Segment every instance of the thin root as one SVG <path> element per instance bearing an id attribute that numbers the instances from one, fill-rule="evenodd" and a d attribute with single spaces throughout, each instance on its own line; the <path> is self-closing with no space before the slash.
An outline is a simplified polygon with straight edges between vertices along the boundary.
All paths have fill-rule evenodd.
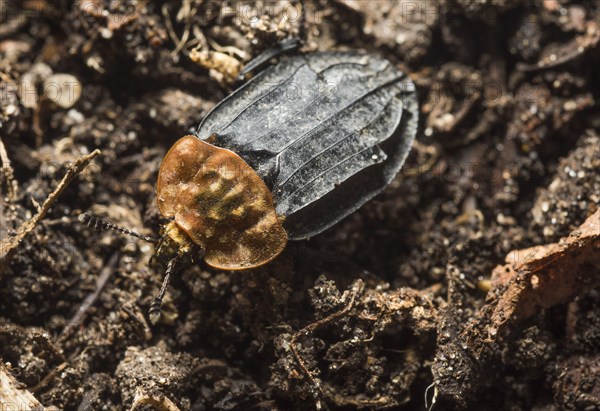
<path id="1" fill-rule="evenodd" d="M 297 341 L 300 336 L 305 336 L 343 316 L 350 312 L 355 304 L 356 296 L 362 293 L 364 289 L 364 282 L 361 280 L 357 280 L 353 285 L 350 291 L 351 295 L 349 303 L 341 310 L 326 317 L 312 323 L 295 333 L 291 339 L 290 346 L 292 352 L 302 371 L 314 387 L 318 388 L 319 392 L 323 393 L 320 383 L 315 380 L 312 372 L 308 370 L 306 363 L 298 351 L 297 346 Z"/>
<path id="2" fill-rule="evenodd" d="M 38 394 L 51 382 L 55 379 L 57 375 L 63 371 L 69 364 L 66 362 L 64 362 L 52 370 L 37 384 L 29 389 L 33 394 Z"/>
<path id="3" fill-rule="evenodd" d="M 430 156 L 430 157 L 423 165 L 419 165 L 415 167 L 408 168 L 404 171 L 401 173 L 406 176 L 416 176 L 425 174 L 429 172 L 437 162 L 440 156 L 440 150 L 434 145 L 425 145 L 416 140 L 415 140 L 413 144 L 413 148 L 420 153 L 424 153 Z"/>
<path id="4" fill-rule="evenodd" d="M 96 150 L 91 153 L 78 158 L 68 169 L 65 175 L 51 194 L 47 198 L 42 205 L 40 209 L 33 217 L 20 226 L 16 236 L 4 239 L 0 241 L 0 263 L 6 263 L 11 257 L 14 251 L 24 239 L 36 226 L 45 216 L 52 205 L 75 177 L 82 172 L 85 167 L 97 156 L 101 153 L 100 150 Z"/>
<path id="5" fill-rule="evenodd" d="M 59 340 L 63 341 L 66 340 L 71 334 L 73 330 L 83 322 L 90 308 L 95 302 L 104 288 L 109 279 L 115 271 L 115 267 L 120 253 L 116 252 L 110 257 L 108 262 L 101 272 L 96 282 L 96 287 L 94 291 L 86 297 L 75 314 L 71 319 L 68 324 L 63 330 Z"/>

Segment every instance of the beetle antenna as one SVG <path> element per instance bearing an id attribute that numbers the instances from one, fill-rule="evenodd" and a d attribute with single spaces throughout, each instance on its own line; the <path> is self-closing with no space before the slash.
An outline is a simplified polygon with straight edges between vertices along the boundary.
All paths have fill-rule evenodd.
<path id="1" fill-rule="evenodd" d="M 110 230 L 116 231 L 151 243 L 158 243 L 159 240 L 153 237 L 145 236 L 128 229 L 119 226 L 85 212 L 79 215 L 78 220 L 81 224 L 99 231 Z"/>
<path id="2" fill-rule="evenodd" d="M 160 320 L 161 314 L 162 301 L 170 284 L 171 276 L 174 270 L 177 257 L 171 259 L 168 263 L 161 287 L 160 291 L 151 304 L 149 311 L 149 319 L 154 326 Z"/>

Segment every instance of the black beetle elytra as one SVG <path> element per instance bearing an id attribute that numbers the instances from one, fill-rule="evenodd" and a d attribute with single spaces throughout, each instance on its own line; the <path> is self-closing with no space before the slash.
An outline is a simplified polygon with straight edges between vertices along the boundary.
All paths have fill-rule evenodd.
<path id="1" fill-rule="evenodd" d="M 386 187 L 399 171 L 410 149 L 417 130 L 418 110 L 416 92 L 413 82 L 388 61 L 371 55 L 354 52 L 321 52 L 295 56 L 263 71 L 216 106 L 200 125 L 197 134 L 200 139 L 209 139 L 211 144 L 234 151 L 254 169 L 272 191 L 277 214 L 285 217 L 284 226 L 290 239 L 297 240 L 316 235 L 354 211 Z"/>

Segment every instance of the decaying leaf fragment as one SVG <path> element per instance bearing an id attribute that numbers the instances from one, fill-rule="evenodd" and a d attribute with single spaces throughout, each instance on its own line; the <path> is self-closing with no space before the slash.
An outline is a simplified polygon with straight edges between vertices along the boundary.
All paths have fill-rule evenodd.
<path id="1" fill-rule="evenodd" d="M 17 381 L 10 371 L 3 363 L 0 363 L 0 409 L 3 410 L 19 409 L 40 410 L 46 409 L 42 405 L 28 390 L 23 388 L 21 384 Z"/>
<path id="2" fill-rule="evenodd" d="M 567 301 L 600 285 L 600 208 L 584 222 L 580 227 L 558 243 L 512 251 L 506 258 L 507 265 L 498 266 L 493 270 L 492 279 L 493 287 L 488 297 L 487 304 L 481 308 L 477 321 L 468 324 L 458 336 L 462 347 L 470 353 L 478 364 L 498 341 L 508 327 L 534 315 L 543 309 Z"/>
<path id="3" fill-rule="evenodd" d="M 582 224 L 579 228 L 557 243 L 513 251 L 506 257 L 507 265 L 499 266 L 493 271 L 492 280 L 495 285 L 489 306 L 494 306 L 490 316 L 491 321 L 487 331 L 491 338 L 507 324 L 529 318 L 542 309 L 570 300 L 576 296 L 600 285 L 600 208 Z"/>
<path id="4" fill-rule="evenodd" d="M 519 322 L 534 315 L 543 309 L 567 301 L 600 285 L 600 208 L 567 237 L 554 244 L 513 251 L 506 257 L 507 264 L 495 267 L 492 277 L 493 288 L 489 294 L 487 302 L 480 310 L 476 320 L 462 327 L 454 317 L 452 311 L 448 312 L 438 327 L 438 347 L 432 370 L 434 381 L 434 398 L 446 396 L 464 407 L 481 385 L 477 381 L 490 370 L 487 366 L 495 354 L 503 337 Z"/>
<path id="5" fill-rule="evenodd" d="M 229 85 L 233 85 L 237 78 L 243 67 L 242 63 L 234 57 L 222 52 L 209 50 L 204 50 L 192 49 L 189 54 L 190 59 L 202 67 L 208 69 L 211 77 L 222 84 Z"/>

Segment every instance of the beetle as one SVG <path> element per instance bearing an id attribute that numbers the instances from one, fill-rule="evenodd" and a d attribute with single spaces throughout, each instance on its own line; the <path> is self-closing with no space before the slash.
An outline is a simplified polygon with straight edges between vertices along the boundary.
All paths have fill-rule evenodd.
<path id="1" fill-rule="evenodd" d="M 318 52 L 294 55 L 264 70 L 219 103 L 201 122 L 195 135 L 188 135 L 175 142 L 162 161 L 157 178 L 157 198 L 159 211 L 169 220 L 157 242 L 156 259 L 167 267 L 163 284 L 150 309 L 150 320 L 158 321 L 163 297 L 173 273 L 195 263 L 202 257 L 209 266 L 226 270 L 243 270 L 267 264 L 282 252 L 288 240 L 301 240 L 317 235 L 353 212 L 385 188 L 399 172 L 409 152 L 417 131 L 418 105 L 414 83 L 389 61 L 374 55 L 351 51 L 347 52 Z M 81 222 L 98 225 L 98 220 L 86 214 Z"/>

